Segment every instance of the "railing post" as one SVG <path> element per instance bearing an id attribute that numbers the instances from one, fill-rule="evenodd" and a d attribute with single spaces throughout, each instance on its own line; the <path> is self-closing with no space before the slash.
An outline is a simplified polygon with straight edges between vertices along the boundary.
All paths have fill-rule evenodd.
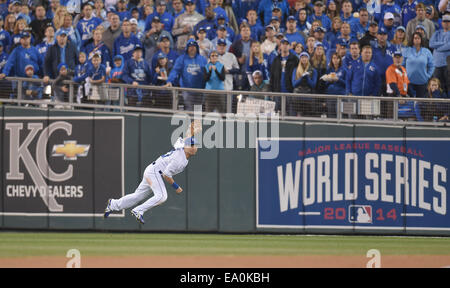
<path id="1" fill-rule="evenodd" d="M 286 96 L 284 95 L 282 96 L 281 97 L 281 118 L 283 119 L 286 115 Z"/>
<path id="2" fill-rule="evenodd" d="M 341 107 L 342 103 L 342 99 L 341 97 L 337 97 L 336 104 L 336 114 L 337 120 L 341 120 L 342 118 L 342 112 Z"/>
<path id="3" fill-rule="evenodd" d="M 227 91 L 226 97 L 227 97 L 226 101 L 227 107 L 226 112 L 228 113 L 232 113 L 232 96 L 231 92 Z"/>
<path id="4" fill-rule="evenodd" d="M 74 98 L 74 88 L 73 83 L 69 83 L 69 103 L 71 103 L 72 105 Z M 71 104 L 71 107 L 70 105 L 71 109 L 75 109 L 74 108 Z"/>
<path id="5" fill-rule="evenodd" d="M 398 121 L 398 100 L 393 100 L 393 119 L 394 121 Z"/>
<path id="6" fill-rule="evenodd" d="M 17 99 L 19 100 L 18 102 L 18 106 L 21 106 L 21 100 L 24 99 L 23 95 L 22 86 L 22 80 L 17 80 Z"/>
<path id="7" fill-rule="evenodd" d="M 120 86 L 120 93 L 119 97 L 120 105 L 120 112 L 123 112 L 124 111 L 125 97 L 124 87 L 122 86 Z"/>
<path id="8" fill-rule="evenodd" d="M 174 89 L 171 89 L 172 93 L 172 110 L 177 111 L 178 109 L 178 90 Z"/>

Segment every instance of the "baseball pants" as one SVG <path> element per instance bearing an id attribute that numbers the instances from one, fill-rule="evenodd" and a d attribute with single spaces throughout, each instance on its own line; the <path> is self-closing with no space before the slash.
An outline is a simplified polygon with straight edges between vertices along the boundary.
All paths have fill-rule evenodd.
<path id="1" fill-rule="evenodd" d="M 112 210 L 117 211 L 124 209 L 130 208 L 138 204 L 142 201 L 147 198 L 151 196 L 150 190 L 154 191 L 153 192 L 153 196 L 146 201 L 132 210 L 142 215 L 148 210 L 154 207 L 163 203 L 167 200 L 167 193 L 165 185 L 162 177 L 160 173 L 156 171 L 155 167 L 151 164 L 145 169 L 142 181 L 137 188 L 134 193 L 125 196 L 119 199 L 115 199 L 111 200 L 110 206 Z M 148 178 L 151 182 L 151 187 L 147 180 Z"/>

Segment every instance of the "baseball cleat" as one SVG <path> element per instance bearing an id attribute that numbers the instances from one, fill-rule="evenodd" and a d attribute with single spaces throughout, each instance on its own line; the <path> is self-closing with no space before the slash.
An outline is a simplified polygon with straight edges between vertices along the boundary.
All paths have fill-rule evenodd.
<path id="1" fill-rule="evenodd" d="M 145 223 L 142 215 L 139 214 L 139 213 L 132 210 L 131 209 L 131 213 L 136 219 L 139 223 L 143 224 Z"/>
<path id="2" fill-rule="evenodd" d="M 107 207 L 106 208 L 105 207 L 104 218 L 107 218 L 110 214 L 112 211 L 111 207 L 110 209 L 111 200 L 113 199 L 109 199 L 107 203 Z"/>

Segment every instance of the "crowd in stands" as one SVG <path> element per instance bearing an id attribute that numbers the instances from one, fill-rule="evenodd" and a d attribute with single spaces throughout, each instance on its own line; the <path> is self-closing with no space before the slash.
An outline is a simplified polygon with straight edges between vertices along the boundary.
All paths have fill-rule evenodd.
<path id="1" fill-rule="evenodd" d="M 211 90 L 234 90 L 290 93 L 371 96 L 389 96 L 410 98 L 399 105 L 399 117 L 422 119 L 428 114 L 448 121 L 449 106 L 423 102 L 420 107 L 411 98 L 449 98 L 450 82 L 448 75 L 450 48 L 450 0 L 303 0 L 170 0 L 12 0 L 0 0 L 0 79 L 10 76 L 44 79 L 44 83 L 54 80 L 52 98 L 62 102 L 69 89 L 61 81 L 69 79 L 81 84 L 77 94 L 78 102 L 86 101 L 93 86 L 103 83 L 127 83 L 136 87 L 127 91 L 127 101 L 140 105 L 151 96 L 153 105 L 159 106 L 169 94 L 163 91 L 148 95 L 139 85 L 173 86 Z M 182 101 L 185 109 L 192 109 L 195 104 L 205 105 L 207 111 L 224 111 L 225 102 L 211 95 L 183 92 Z M 309 115 L 319 108 L 309 102 L 288 96 L 287 111 L 288 115 Z M 41 99 L 43 92 L 38 83 L 24 81 L 25 99 Z M 276 106 L 280 109 L 280 100 L 276 97 Z M 328 104 L 328 113 L 336 108 Z"/>

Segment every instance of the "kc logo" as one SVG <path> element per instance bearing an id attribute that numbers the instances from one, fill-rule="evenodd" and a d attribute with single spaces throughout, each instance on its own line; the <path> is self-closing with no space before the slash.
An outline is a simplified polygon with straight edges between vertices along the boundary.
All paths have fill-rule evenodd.
<path id="1" fill-rule="evenodd" d="M 50 212 L 63 212 L 63 206 L 56 201 L 55 196 L 50 194 L 46 179 L 53 182 L 63 182 L 73 177 L 73 165 L 69 164 L 63 172 L 58 173 L 52 170 L 47 160 L 47 148 L 48 140 L 53 133 L 58 130 L 63 130 L 69 137 L 72 133 L 72 124 L 64 121 L 57 121 L 52 123 L 45 128 L 43 123 L 28 123 L 24 129 L 24 123 L 5 123 L 5 129 L 10 136 L 9 146 L 10 145 L 9 167 L 6 174 L 6 180 L 24 180 L 24 174 L 20 169 L 20 161 L 21 159 L 35 186 L 42 190 L 40 196 Z M 73 141 L 64 141 L 64 145 L 54 145 L 52 152 L 52 156 L 63 156 L 65 160 L 77 160 L 77 157 L 84 157 L 88 155 L 89 145 L 78 145 L 77 142 Z M 37 138 L 37 142 L 35 146 L 35 160 L 33 157 L 28 146 Z M 21 136 L 22 130 L 28 130 L 26 137 Z"/>

